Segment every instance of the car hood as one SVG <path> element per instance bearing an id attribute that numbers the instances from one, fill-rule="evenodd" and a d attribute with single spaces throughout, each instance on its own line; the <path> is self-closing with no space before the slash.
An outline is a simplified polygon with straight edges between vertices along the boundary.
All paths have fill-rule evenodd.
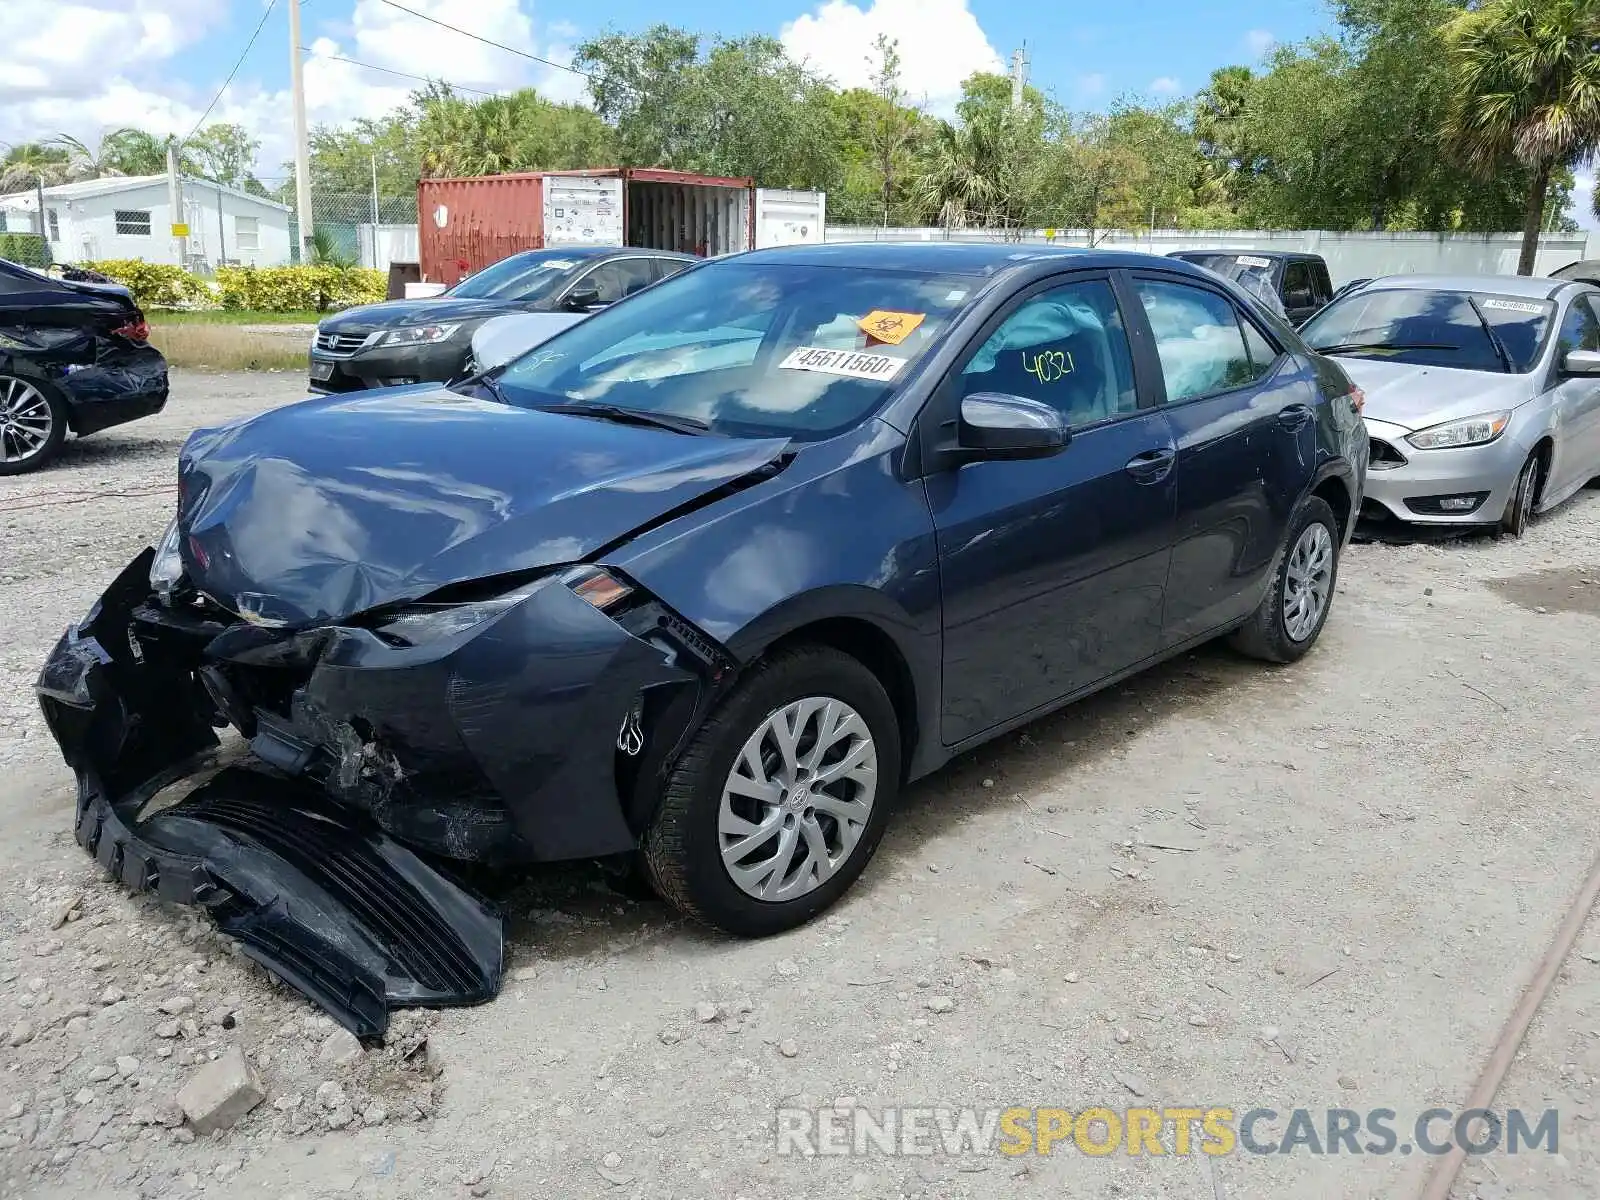
<path id="1" fill-rule="evenodd" d="M 319 330 L 327 332 L 363 332 L 445 322 L 476 320 L 527 310 L 521 303 L 507 300 L 442 297 L 389 301 L 350 309 L 324 318 L 319 324 Z"/>
<path id="2" fill-rule="evenodd" d="M 1456 419 L 1515 407 L 1532 394 L 1531 375 L 1509 375 L 1434 366 L 1410 365 L 1348 355 L 1332 356 L 1365 394 L 1364 416 L 1413 431 Z"/>
<path id="3" fill-rule="evenodd" d="M 181 552 L 188 577 L 213 600 L 261 624 L 298 626 L 338 620 L 377 606 L 419 597 L 448 584 L 578 561 L 716 488 L 768 465 L 784 450 L 787 440 L 701 437 L 589 418 L 523 409 L 438 388 L 416 387 L 355 396 L 317 398 L 191 435 L 179 459 Z"/>

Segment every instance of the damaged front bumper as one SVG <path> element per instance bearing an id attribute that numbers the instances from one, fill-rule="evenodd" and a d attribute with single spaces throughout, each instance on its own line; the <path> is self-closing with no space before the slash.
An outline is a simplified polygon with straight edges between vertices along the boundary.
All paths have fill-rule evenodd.
<path id="1" fill-rule="evenodd" d="M 148 549 L 127 567 L 83 621 L 66 631 L 36 685 L 47 722 L 78 782 L 77 838 L 115 878 L 173 901 L 203 905 L 251 956 L 314 999 L 358 1035 L 381 1033 L 391 1007 L 475 1003 L 494 996 L 502 973 L 500 917 L 421 855 L 497 863 L 604 856 L 636 847 L 640 796 L 653 791 L 647 776 L 685 736 L 705 699 L 708 671 L 683 662 L 715 647 L 671 645 L 672 618 L 646 607 L 632 614 L 633 632 L 561 585 L 543 588 L 485 627 L 432 645 L 398 646 L 369 629 L 341 624 L 294 632 L 252 625 L 210 605 L 164 606 L 150 594 Z M 230 723 L 250 742 L 246 762 L 225 768 L 173 807 L 160 808 L 161 789 L 194 773 L 219 746 L 215 729 Z"/>

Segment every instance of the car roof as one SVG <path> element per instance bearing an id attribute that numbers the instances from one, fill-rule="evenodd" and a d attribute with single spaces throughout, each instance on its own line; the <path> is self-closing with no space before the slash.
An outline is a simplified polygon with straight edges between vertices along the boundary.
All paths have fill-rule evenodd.
<path id="1" fill-rule="evenodd" d="M 1577 281 L 1560 280 L 1537 276 L 1486 274 L 1434 274 L 1396 275 L 1376 277 L 1368 281 L 1368 288 L 1379 289 L 1433 290 L 1451 292 L 1489 292 L 1502 295 L 1541 299 L 1553 299 L 1562 289 L 1581 286 Z"/>
<path id="2" fill-rule="evenodd" d="M 835 242 L 767 248 L 738 255 L 736 261 L 759 264 L 776 263 L 850 267 L 887 270 L 910 270 L 974 276 L 994 275 L 1009 269 L 1070 261 L 1075 266 L 1106 269 L 1146 267 L 1172 270 L 1174 259 L 1138 252 L 1022 243 L 937 241 L 933 242 Z M 1188 263 L 1179 269 L 1194 270 Z"/>
<path id="3" fill-rule="evenodd" d="M 541 255 L 558 254 L 562 257 L 584 260 L 607 256 L 636 257 L 642 255 L 684 260 L 695 260 L 697 256 L 676 251 L 639 247 L 593 244 L 551 246 L 527 249 L 507 257 L 519 257 L 527 255 Z"/>
<path id="4" fill-rule="evenodd" d="M 1168 252 L 1167 257 L 1181 258 L 1222 256 L 1236 257 L 1241 255 L 1275 260 L 1295 260 L 1322 261 L 1322 256 L 1313 252 L 1245 249 L 1226 247 L 1213 248 L 1187 249 Z"/>

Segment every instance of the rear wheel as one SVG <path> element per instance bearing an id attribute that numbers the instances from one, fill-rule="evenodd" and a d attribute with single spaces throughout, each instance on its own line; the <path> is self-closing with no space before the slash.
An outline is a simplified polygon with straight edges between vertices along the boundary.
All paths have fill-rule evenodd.
<path id="1" fill-rule="evenodd" d="M 1499 526 L 1501 533 L 1516 537 L 1521 537 L 1531 523 L 1542 474 L 1542 461 L 1536 450 L 1528 458 L 1521 469 Z"/>
<path id="2" fill-rule="evenodd" d="M 1340 534 L 1339 522 L 1326 500 L 1312 495 L 1303 502 L 1290 525 L 1286 545 L 1271 587 L 1252 617 L 1233 635 L 1232 644 L 1245 655 L 1284 664 L 1299 659 L 1314 645 L 1326 621 L 1336 585 Z"/>
<path id="3" fill-rule="evenodd" d="M 686 914 L 741 936 L 765 936 L 800 925 L 831 905 L 851 885 L 875 852 L 897 793 L 901 754 L 897 717 L 882 684 L 860 661 L 829 647 L 810 646 L 784 651 L 756 667 L 701 729 L 671 775 L 643 843 L 644 861 L 656 891 Z"/>
<path id="4" fill-rule="evenodd" d="M 67 427 L 65 407 L 55 395 L 38 382 L 20 376 L 0 374 L 0 475 L 13 475 L 39 468 L 55 456 L 65 438 Z"/>

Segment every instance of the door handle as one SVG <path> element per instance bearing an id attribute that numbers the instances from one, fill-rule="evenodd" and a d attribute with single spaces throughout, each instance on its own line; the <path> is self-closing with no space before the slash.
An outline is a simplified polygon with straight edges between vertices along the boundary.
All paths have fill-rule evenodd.
<path id="1" fill-rule="evenodd" d="M 1290 429 L 1297 430 L 1304 427 L 1314 416 L 1312 409 L 1307 405 L 1300 403 L 1293 403 L 1280 410 L 1278 417 L 1279 422 Z"/>
<path id="2" fill-rule="evenodd" d="M 1161 447 L 1142 452 L 1129 460 L 1125 466 L 1125 471 L 1140 483 L 1154 483 L 1164 479 L 1171 469 L 1175 461 L 1177 451 L 1172 447 Z"/>

